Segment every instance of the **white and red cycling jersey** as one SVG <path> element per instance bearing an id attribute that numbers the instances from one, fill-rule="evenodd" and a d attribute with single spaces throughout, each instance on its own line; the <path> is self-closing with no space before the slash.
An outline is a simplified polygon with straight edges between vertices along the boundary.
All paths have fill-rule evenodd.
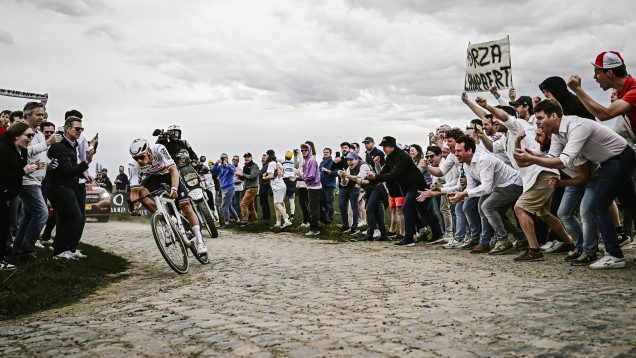
<path id="1" fill-rule="evenodd" d="M 128 168 L 129 168 L 130 188 L 140 186 L 140 179 L 142 174 L 157 175 L 164 175 L 168 173 L 170 167 L 175 166 L 175 163 L 168 152 L 165 146 L 161 144 L 151 144 L 150 148 L 152 152 L 150 163 L 144 166 L 140 166 L 136 160 L 132 159 L 129 163 Z"/>

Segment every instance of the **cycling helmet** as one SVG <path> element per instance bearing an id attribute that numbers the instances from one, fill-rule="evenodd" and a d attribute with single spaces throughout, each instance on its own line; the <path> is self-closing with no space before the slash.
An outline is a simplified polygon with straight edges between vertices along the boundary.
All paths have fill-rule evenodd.
<path id="1" fill-rule="evenodd" d="M 142 138 L 138 138 L 134 140 L 130 146 L 129 151 L 131 156 L 136 156 L 144 154 L 148 151 L 149 147 L 149 144 L 147 140 Z"/>
<path id="2" fill-rule="evenodd" d="M 177 153 L 176 158 L 178 159 L 182 159 L 189 160 L 189 152 L 187 150 L 183 149 L 182 149 Z"/>

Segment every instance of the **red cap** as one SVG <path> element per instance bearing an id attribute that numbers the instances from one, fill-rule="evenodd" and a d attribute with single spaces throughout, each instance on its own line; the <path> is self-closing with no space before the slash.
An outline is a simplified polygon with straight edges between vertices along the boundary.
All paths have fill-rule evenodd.
<path id="1" fill-rule="evenodd" d="M 610 69 L 618 67 L 624 64 L 624 60 L 618 52 L 614 51 L 608 51 L 600 53 L 597 57 L 593 64 L 595 67 L 603 69 Z"/>

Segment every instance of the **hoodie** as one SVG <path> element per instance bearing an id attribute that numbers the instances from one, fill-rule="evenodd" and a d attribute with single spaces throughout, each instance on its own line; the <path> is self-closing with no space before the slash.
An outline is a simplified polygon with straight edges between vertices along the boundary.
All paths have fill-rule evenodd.
<path id="1" fill-rule="evenodd" d="M 27 164 L 27 150 L 25 149 L 18 151 L 15 146 L 14 139 L 6 132 L 0 135 L 0 155 L 2 159 L 0 162 L 0 200 L 6 201 L 12 199 L 18 195 L 23 185 L 24 168 Z M 4 202 L 2 205 L 6 205 Z"/>
<path id="2" fill-rule="evenodd" d="M 221 190 L 226 190 L 234 188 L 234 172 L 237 170 L 233 164 L 229 163 L 225 166 L 221 164 L 217 163 L 213 167 L 212 171 L 218 173 L 218 177 L 221 188 Z"/>
<path id="3" fill-rule="evenodd" d="M 306 184 L 308 189 L 321 189 L 320 175 L 318 163 L 317 162 L 313 155 L 311 146 L 307 145 L 306 147 L 308 148 L 307 156 L 304 156 L 304 160 L 303 171 L 300 177 L 297 178 L 298 181 L 304 181 Z"/>
<path id="4" fill-rule="evenodd" d="M 564 115 L 573 115 L 584 118 L 595 119 L 595 117 L 590 113 L 576 96 L 568 90 L 567 85 L 564 79 L 557 76 L 546 78 L 539 86 L 540 89 L 549 91 L 560 104 L 562 106 Z"/>

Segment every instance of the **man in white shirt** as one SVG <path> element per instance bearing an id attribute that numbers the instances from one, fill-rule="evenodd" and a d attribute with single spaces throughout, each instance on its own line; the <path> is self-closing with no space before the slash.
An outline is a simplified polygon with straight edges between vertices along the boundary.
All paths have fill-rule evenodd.
<path id="1" fill-rule="evenodd" d="M 468 197 L 479 197 L 481 202 L 481 210 L 494 230 L 497 243 L 491 252 L 496 255 L 506 252 L 494 250 L 505 243 L 512 245 L 507 238 L 509 233 L 517 238 L 521 238 L 524 234 L 509 221 L 502 218 L 522 193 L 522 181 L 518 172 L 487 151 L 476 152 L 476 143 L 471 137 L 462 137 L 457 140 L 455 148 L 455 153 L 460 163 L 463 163 L 467 179 L 467 188 L 462 191 L 450 193 L 449 198 L 453 203 L 457 203 Z"/>
<path id="2" fill-rule="evenodd" d="M 574 116 L 563 116 L 563 109 L 556 100 L 548 99 L 539 103 L 534 109 L 538 127 L 552 136 L 550 151 L 545 158 L 523 150 L 517 150 L 515 157 L 519 164 L 524 166 L 536 164 L 546 167 L 561 169 L 566 167 L 573 162 L 577 155 L 590 161 L 599 163 L 601 167 L 597 179 L 597 184 L 592 200 L 592 214 L 597 224 L 605 245 L 606 256 L 588 267 L 595 269 L 624 268 L 626 264 L 609 211 L 610 204 L 617 196 L 626 209 L 636 215 L 636 193 L 631 175 L 636 165 L 636 152 L 628 145 L 626 140 L 608 128 L 596 122 Z"/>

